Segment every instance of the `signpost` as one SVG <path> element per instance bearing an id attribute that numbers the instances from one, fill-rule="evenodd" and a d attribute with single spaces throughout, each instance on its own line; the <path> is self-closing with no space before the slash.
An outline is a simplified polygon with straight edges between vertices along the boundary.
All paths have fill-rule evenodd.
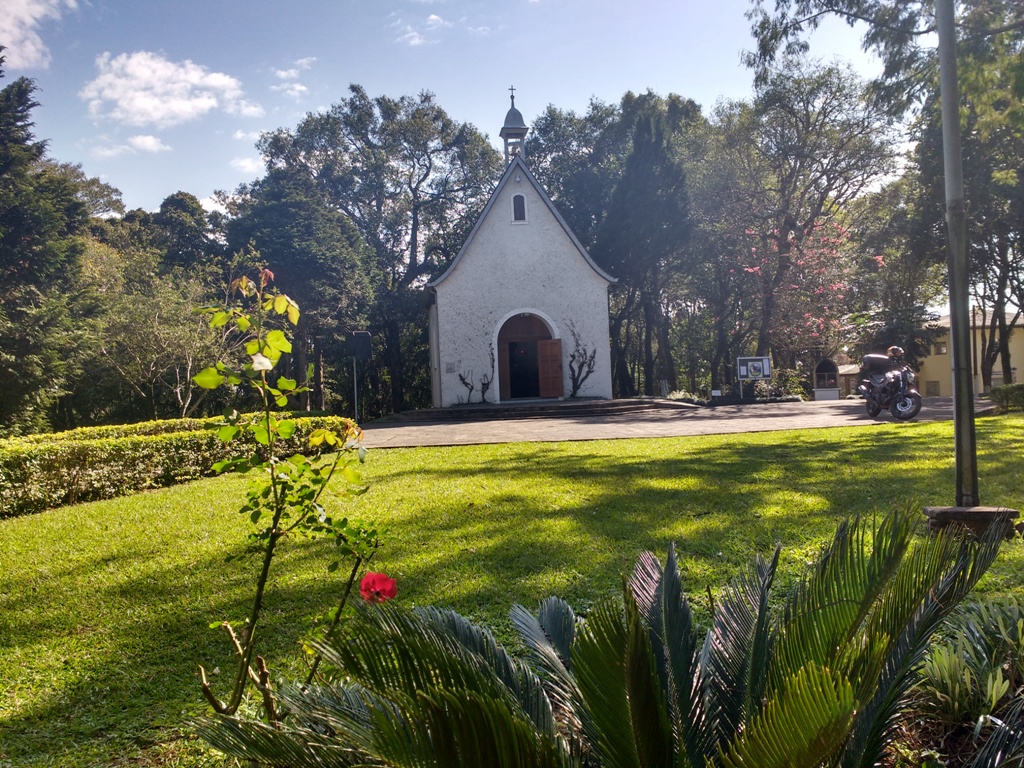
<path id="1" fill-rule="evenodd" d="M 740 383 L 740 397 L 743 398 L 743 381 L 770 381 L 771 377 L 771 362 L 770 357 L 762 356 L 755 357 L 737 357 L 737 364 L 738 379 Z"/>

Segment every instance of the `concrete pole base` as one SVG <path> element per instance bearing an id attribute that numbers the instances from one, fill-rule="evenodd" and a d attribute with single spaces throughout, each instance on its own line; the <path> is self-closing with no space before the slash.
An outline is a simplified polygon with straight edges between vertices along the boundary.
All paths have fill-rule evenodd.
<path id="1" fill-rule="evenodd" d="M 1012 538 L 1015 532 L 1020 530 L 1024 524 L 1015 525 L 1014 521 L 1019 517 L 1019 511 L 1007 508 L 978 506 L 968 507 L 945 506 L 943 507 L 926 507 L 922 510 L 929 521 L 929 531 L 934 532 L 953 526 L 967 529 L 976 536 L 982 536 L 991 525 L 998 525 L 1004 529 L 1006 538 Z"/>

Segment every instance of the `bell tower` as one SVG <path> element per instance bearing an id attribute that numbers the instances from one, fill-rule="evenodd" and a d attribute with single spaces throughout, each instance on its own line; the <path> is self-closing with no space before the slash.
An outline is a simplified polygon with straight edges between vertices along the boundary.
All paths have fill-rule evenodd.
<path id="1" fill-rule="evenodd" d="M 514 86 L 509 88 L 511 95 L 511 107 L 506 116 L 504 124 L 499 133 L 504 142 L 504 149 L 506 166 L 518 154 L 525 160 L 524 143 L 529 129 L 525 123 L 522 115 L 515 106 L 514 99 Z"/>

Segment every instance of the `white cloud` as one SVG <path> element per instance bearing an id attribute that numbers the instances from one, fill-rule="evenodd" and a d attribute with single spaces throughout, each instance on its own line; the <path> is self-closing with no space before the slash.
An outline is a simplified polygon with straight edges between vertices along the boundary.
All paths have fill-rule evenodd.
<path id="1" fill-rule="evenodd" d="M 199 201 L 202 207 L 208 212 L 217 212 L 226 214 L 228 212 L 224 202 L 219 197 L 213 196 L 209 196 L 203 198 Z"/>
<path id="2" fill-rule="evenodd" d="M 453 25 L 434 13 L 427 17 L 426 25 L 429 30 L 433 30 L 452 26 Z"/>
<path id="3" fill-rule="evenodd" d="M 5 58 L 5 66 L 11 69 L 25 69 L 34 67 L 47 68 L 51 59 L 49 50 L 39 35 L 38 29 L 44 21 L 59 19 L 65 8 L 77 9 L 77 0 L 3 0 L 0 12 L 0 41 L 6 48 L 3 54 Z"/>
<path id="4" fill-rule="evenodd" d="M 159 137 L 141 134 L 130 137 L 126 143 L 101 145 L 93 148 L 90 153 L 97 158 L 106 159 L 128 154 L 132 155 L 142 153 L 155 153 L 171 151 L 172 147 L 164 143 Z M 102 140 L 109 140 L 105 136 Z"/>
<path id="5" fill-rule="evenodd" d="M 246 173 L 255 174 L 261 173 L 264 169 L 263 161 L 259 158 L 245 157 L 233 158 L 230 162 L 231 167 Z"/>
<path id="6" fill-rule="evenodd" d="M 263 115 L 263 108 L 244 99 L 240 81 L 226 74 L 212 71 L 189 60 L 173 62 L 156 53 L 142 51 L 113 57 L 107 51 L 96 58 L 96 65 L 100 74 L 79 92 L 79 97 L 87 101 L 90 114 L 99 118 L 108 118 L 130 125 L 151 125 L 166 127 L 194 120 L 214 110 L 250 117 Z"/>
<path id="7" fill-rule="evenodd" d="M 417 46 L 421 45 L 425 42 L 425 38 L 420 33 L 415 31 L 411 26 L 406 25 L 401 29 L 402 33 L 395 41 L 401 43 L 411 46 Z"/>
<path id="8" fill-rule="evenodd" d="M 261 132 L 259 131 L 248 131 L 236 130 L 232 135 L 233 140 L 248 141 L 254 142 L 259 139 Z"/>
<path id="9" fill-rule="evenodd" d="M 302 70 L 306 70 L 311 68 L 312 64 L 316 61 L 316 57 L 307 57 L 295 61 L 293 67 L 286 69 L 278 69 L 274 70 L 274 74 L 278 79 L 289 80 L 297 79 L 300 75 Z"/>
<path id="10" fill-rule="evenodd" d="M 167 151 L 171 151 L 171 147 L 163 143 L 161 139 L 155 136 L 149 135 L 137 135 L 128 139 L 128 144 L 135 150 L 139 152 L 155 153 Z"/>
<path id="11" fill-rule="evenodd" d="M 485 36 L 489 35 L 491 31 L 490 27 L 486 26 L 482 26 L 478 27 L 468 27 L 467 30 L 470 34 L 480 36 Z"/>
<path id="12" fill-rule="evenodd" d="M 127 145 L 113 145 L 111 146 L 102 146 L 93 148 L 89 153 L 94 157 L 101 159 L 106 159 L 116 157 L 131 152 L 131 148 Z"/>
<path id="13" fill-rule="evenodd" d="M 287 97 L 298 101 L 308 92 L 308 88 L 300 83 L 288 83 L 286 84 L 271 86 L 269 90 L 280 93 Z"/>

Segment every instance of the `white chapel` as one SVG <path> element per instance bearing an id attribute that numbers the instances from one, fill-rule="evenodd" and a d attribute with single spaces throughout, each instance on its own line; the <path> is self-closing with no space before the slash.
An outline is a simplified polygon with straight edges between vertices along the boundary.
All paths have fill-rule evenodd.
<path id="1" fill-rule="evenodd" d="M 598 267 L 569 228 L 527 166 L 522 147 L 529 129 L 514 104 L 514 97 L 499 135 L 504 140 L 506 169 L 464 245 L 446 271 L 428 285 L 433 297 L 429 315 L 430 357 L 433 407 L 446 407 L 465 403 L 522 401 L 532 399 L 559 399 L 569 397 L 612 398 L 609 328 L 608 289 L 614 279 Z"/>

